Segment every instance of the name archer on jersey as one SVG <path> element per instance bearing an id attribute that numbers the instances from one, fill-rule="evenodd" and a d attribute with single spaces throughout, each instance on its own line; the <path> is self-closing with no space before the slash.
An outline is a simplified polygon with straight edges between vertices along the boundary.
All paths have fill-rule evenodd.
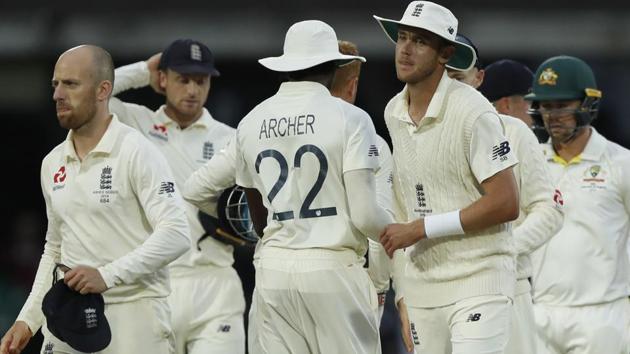
<path id="1" fill-rule="evenodd" d="M 263 138 L 269 139 L 271 138 L 286 137 L 299 135 L 314 134 L 313 124 L 315 121 L 315 116 L 312 114 L 306 114 L 292 117 L 269 118 L 262 121 L 259 134 L 259 141 Z"/>

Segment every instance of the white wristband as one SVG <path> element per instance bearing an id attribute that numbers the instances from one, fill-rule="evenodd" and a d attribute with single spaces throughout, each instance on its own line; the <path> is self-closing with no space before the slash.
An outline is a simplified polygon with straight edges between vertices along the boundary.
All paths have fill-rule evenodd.
<path id="1" fill-rule="evenodd" d="M 460 210 L 456 210 L 450 212 L 428 216 L 424 218 L 424 227 L 427 238 L 432 238 L 455 235 L 461 235 L 465 233 L 461 224 L 460 217 Z"/>

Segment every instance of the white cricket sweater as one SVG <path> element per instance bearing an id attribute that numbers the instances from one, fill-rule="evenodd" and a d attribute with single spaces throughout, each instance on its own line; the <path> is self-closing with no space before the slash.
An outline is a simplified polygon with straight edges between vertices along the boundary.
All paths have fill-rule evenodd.
<path id="1" fill-rule="evenodd" d="M 501 146 L 508 146 L 499 119 L 490 103 L 475 90 L 450 78 L 444 74 L 428 108 L 427 113 L 418 126 L 414 125 L 408 114 L 408 95 L 406 87 L 389 102 L 385 110 L 385 117 L 394 148 L 394 187 L 397 195 L 402 196 L 402 210 L 410 221 L 430 215 L 465 208 L 481 197 L 480 182 L 504 169 L 512 166 L 517 162 L 508 149 L 498 154 Z M 410 261 L 405 268 L 402 285 L 406 303 L 415 307 L 437 307 L 454 303 L 462 299 L 480 295 L 499 294 L 513 297 L 515 282 L 515 258 L 508 225 L 500 224 L 482 231 L 463 235 L 421 240 L 407 250 Z M 484 129 L 476 130 L 475 125 L 483 117 Z M 473 131 L 492 134 L 473 137 Z M 476 169 L 474 165 L 482 165 L 486 170 Z"/>

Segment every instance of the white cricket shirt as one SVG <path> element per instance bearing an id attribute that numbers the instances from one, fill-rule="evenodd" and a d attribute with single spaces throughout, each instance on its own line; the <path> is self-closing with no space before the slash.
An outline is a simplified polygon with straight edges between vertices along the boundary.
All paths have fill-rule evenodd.
<path id="1" fill-rule="evenodd" d="M 237 151 L 236 180 L 239 185 L 258 189 L 269 212 L 267 224 L 261 246 L 288 249 L 317 248 L 335 250 L 354 250 L 361 258 L 367 249 L 367 239 L 353 226 L 348 210 L 343 179 L 344 172 L 360 169 L 376 170 L 378 162 L 375 130 L 370 118 L 364 111 L 331 95 L 327 88 L 320 84 L 312 82 L 284 82 L 276 94 L 255 107 L 240 123 L 237 132 L 237 144 L 232 144 Z"/>
<path id="2" fill-rule="evenodd" d="M 174 173 L 176 184 L 183 187 L 186 180 L 195 171 L 206 163 L 219 151 L 225 147 L 230 138 L 234 135 L 235 129 L 215 120 L 205 108 L 201 117 L 191 125 L 184 129 L 180 128 L 178 124 L 167 116 L 164 111 L 165 106 L 160 107 L 157 111 L 153 111 L 144 106 L 125 102 L 113 97 L 110 101 L 110 111 L 117 113 L 122 122 L 135 128 L 156 145 L 166 158 Z M 211 265 L 225 267 L 231 266 L 233 262 L 233 247 L 209 237 L 206 238 L 198 245 L 199 239 L 205 234 L 198 218 L 198 208 L 189 203 L 185 203 L 187 216 L 191 231 L 191 247 L 189 251 L 171 264 L 171 275 L 176 276 L 192 271 L 196 266 Z M 149 84 L 149 72 L 145 61 L 117 68 L 115 72 L 116 77 L 114 91 L 114 95 L 130 88 L 144 87 Z M 216 201 L 204 211 L 216 217 Z M 201 248 L 200 252 L 197 246 Z"/>
<path id="3" fill-rule="evenodd" d="M 515 250 L 518 255 L 517 260 L 517 279 L 526 281 L 532 274 L 531 262 L 528 255 L 549 240 L 562 226 L 563 214 L 561 205 L 557 198 L 562 196 L 557 193 L 551 178 L 550 172 L 537 139 L 535 135 L 529 127 L 519 119 L 505 115 L 499 115 L 505 128 L 505 134 L 516 154 L 519 164 L 513 167 L 513 171 L 519 190 L 519 201 L 520 213 L 512 232 Z"/>
<path id="4" fill-rule="evenodd" d="M 551 144 L 547 143 L 542 146 L 553 178 L 562 193 L 565 215 L 563 227 L 547 243 L 532 254 L 534 295 L 535 302 L 553 306 L 580 306 L 614 301 L 629 295 L 629 283 L 627 246 L 630 229 L 630 151 L 606 139 L 591 127 L 592 132 L 583 152 L 568 162 L 557 156 Z"/>
<path id="5" fill-rule="evenodd" d="M 52 284 L 52 274 L 55 263 L 60 262 L 71 268 L 82 265 L 98 268 L 109 289 L 103 293 L 105 303 L 127 302 L 149 297 L 166 297 L 170 291 L 166 265 L 184 253 L 190 245 L 188 226 L 183 208 L 184 204 L 167 163 L 157 149 L 135 130 L 119 122 L 115 114 L 105 133 L 95 148 L 80 162 L 74 149 L 71 130 L 64 142 L 53 149 L 43 160 L 41 171 L 41 184 L 46 203 L 48 222 L 45 247 L 32 290 L 18 318 L 26 322 L 34 333 L 43 323 L 41 300 Z"/>

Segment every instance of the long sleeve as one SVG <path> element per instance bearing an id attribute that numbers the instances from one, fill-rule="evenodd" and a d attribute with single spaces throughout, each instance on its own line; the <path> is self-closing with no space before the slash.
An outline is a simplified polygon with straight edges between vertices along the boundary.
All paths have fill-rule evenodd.
<path id="1" fill-rule="evenodd" d="M 393 200 L 392 177 L 393 160 L 387 143 L 379 136 L 377 136 L 377 145 L 379 153 L 379 167 L 375 174 L 376 192 L 377 203 L 393 218 L 394 212 Z M 387 255 L 382 245 L 378 242 L 369 239 L 368 257 L 369 261 L 368 269 L 368 273 L 378 292 L 381 293 L 386 292 L 389 288 L 391 273 L 391 260 Z"/>
<path id="2" fill-rule="evenodd" d="M 525 125 L 518 122 L 518 125 L 510 125 L 515 131 L 508 135 L 516 135 L 512 139 L 520 164 L 518 169 L 520 189 L 520 207 L 522 215 L 518 221 L 518 225 L 513 231 L 515 249 L 518 254 L 529 254 L 549 240 L 562 227 L 563 215 L 561 207 L 554 202 L 555 189 L 542 151 L 535 136 Z"/>
<path id="3" fill-rule="evenodd" d="M 366 193 L 366 191 L 375 190 L 374 175 L 373 170 L 367 169 L 361 169 L 357 170 L 353 170 L 343 173 L 345 187 L 350 215 L 353 225 L 365 235 L 376 242 L 379 242 L 379 236 L 386 226 L 392 222 L 391 216 L 377 203 L 375 193 Z"/>
<path id="4" fill-rule="evenodd" d="M 48 222 L 46 236 L 46 241 L 31 291 L 16 320 L 25 322 L 29 327 L 34 335 L 44 322 L 44 317 L 41 308 L 43 298 L 46 293 L 52 284 L 52 273 L 56 263 L 60 261 L 61 236 L 59 229 L 58 221 L 53 212 L 49 193 L 44 182 L 45 177 L 50 178 L 50 174 L 45 171 L 45 162 L 42 166 L 41 180 L 42 178 L 42 189 L 46 205 L 46 211 Z"/>
<path id="5" fill-rule="evenodd" d="M 143 87 L 149 85 L 149 72 L 145 61 L 124 66 L 116 69 L 115 73 L 113 96 L 129 89 Z M 120 121 L 142 132 L 142 122 L 146 122 L 149 118 L 155 115 L 153 111 L 144 106 L 136 104 L 124 102 L 115 97 L 111 97 L 109 103 L 110 112 L 116 114 Z"/>
<path id="6" fill-rule="evenodd" d="M 185 200 L 196 206 L 201 210 L 207 213 L 212 213 L 216 206 L 216 201 L 224 189 L 231 187 L 235 184 L 235 135 L 225 148 L 213 156 L 209 161 L 190 176 L 185 183 L 183 195 Z"/>
<path id="7" fill-rule="evenodd" d="M 149 85 L 150 79 L 150 73 L 146 61 L 141 61 L 139 62 L 123 66 L 115 69 L 115 75 L 114 86 L 112 94 L 114 96 L 126 90 L 140 88 Z"/>
<path id="8" fill-rule="evenodd" d="M 131 283 L 140 277 L 154 272 L 170 263 L 190 248 L 189 228 L 185 213 L 184 204 L 173 177 L 170 169 L 161 153 L 153 146 L 149 144 L 142 144 L 134 151 L 130 161 L 130 176 L 136 195 L 153 230 L 151 234 L 144 243 L 129 253 L 99 268 L 102 275 L 108 287 Z"/>

